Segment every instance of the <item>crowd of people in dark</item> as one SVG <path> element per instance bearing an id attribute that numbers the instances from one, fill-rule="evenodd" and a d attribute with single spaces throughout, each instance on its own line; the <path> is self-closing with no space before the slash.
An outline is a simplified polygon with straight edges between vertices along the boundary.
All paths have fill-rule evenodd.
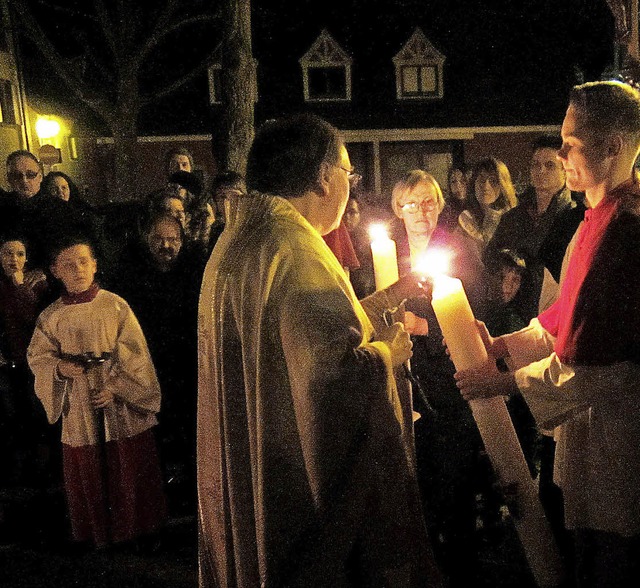
<path id="1" fill-rule="evenodd" d="M 564 252 L 584 213 L 583 194 L 570 192 L 566 186 L 564 170 L 556 155 L 561 146 L 560 137 L 540 136 L 531 146 L 530 185 L 518 196 L 505 163 L 493 157 L 482 159 L 470 167 L 451 167 L 445 192 L 433 176 L 424 170 L 412 170 L 395 185 L 390 203 L 395 217 L 391 222 L 391 235 L 397 245 L 400 276 L 408 274 L 425 252 L 437 250 L 450 255 L 448 273 L 461 279 L 476 318 L 484 321 L 493 337 L 520 330 L 555 298 Z M 443 337 L 429 300 L 417 299 L 406 301 L 404 322 L 413 339 L 412 370 L 425 394 L 414 394 L 414 407 L 422 416 L 415 424 L 418 475 L 426 517 L 438 561 L 454 586 L 465 586 L 475 578 L 479 540 L 495 541 L 507 510 L 508 497 L 500 490 L 468 404 L 459 394 L 454 377 L 455 369 L 442 343 Z M 565 549 L 568 539 L 563 530 L 562 499 L 552 477 L 555 444 L 552 436 L 541 434 L 523 398 L 516 395 L 508 400 L 508 408 L 533 478 L 538 478 L 542 503 L 559 542 Z M 375 287 L 366 223 L 367 208 L 352 194 L 344 218 L 361 263 L 350 272 L 359 299 L 371 293 Z M 461 556 L 467 565 L 459 566 Z"/>
<path id="2" fill-rule="evenodd" d="M 7 157 L 7 179 L 11 191 L 0 194 L 0 254 L 2 269 L 0 280 L 0 494 L 0 526 L 2 537 L 10 542 L 26 528 L 23 509 L 15 508 L 24 494 L 61 492 L 69 483 L 64 455 L 66 407 L 61 413 L 49 412 L 46 400 L 35 395 L 39 386 L 34 365 L 29 366 L 28 350 L 41 312 L 70 292 L 54 269 L 57 254 L 87 246 L 96 262 L 95 284 L 125 300 L 143 333 L 143 346 L 148 348 L 161 393 L 154 434 L 162 472 L 162 489 L 170 517 L 194 516 L 196 508 L 195 469 L 195 432 L 197 381 L 197 308 L 202 269 L 224 225 L 224 202 L 228 195 L 244 192 L 242 177 L 234 173 L 221 173 L 210 181 L 195 169 L 190 151 L 179 147 L 166 153 L 166 178 L 142 200 L 121 205 L 90 203 L 69 175 L 55 170 L 45 175 L 39 160 L 29 151 L 15 151 Z M 99 545 L 109 541 L 104 535 L 74 534 L 74 538 Z M 75 350 L 78 356 L 95 351 L 87 334 L 86 349 Z M 154 526 L 144 531 L 151 537 L 161 525 L 162 515 Z M 55 343 L 59 360 L 63 359 L 65 343 Z M 85 441 L 90 445 L 108 442 L 98 438 Z M 112 373 L 125 368 L 109 366 L 104 373 Z M 80 371 L 88 374 L 87 363 Z"/>
<path id="3" fill-rule="evenodd" d="M 225 225 L 225 201 L 245 194 L 244 177 L 228 171 L 210 181 L 196 170 L 191 154 L 183 148 L 167 153 L 167 177 L 143 201 L 132 203 L 126 216 L 117 208 L 90 203 L 67 174 L 53 170 L 44 177 L 42 164 L 28 151 L 16 151 L 7 157 L 7 179 L 11 190 L 0 195 L 0 472 L 0 530 L 10 536 L 12 517 L 9 496 L 20 488 L 62 488 L 70 483 L 60 442 L 65 443 L 64 405 L 57 413 L 49 409 L 38 386 L 42 354 L 52 353 L 71 366 L 53 369 L 53 387 L 93 368 L 63 353 L 64 345 L 56 338 L 49 341 L 52 351 L 38 351 L 34 331 L 46 339 L 52 317 L 42 312 L 60 299 L 74 298 L 61 265 L 68 255 L 87 254 L 99 288 L 125 300 L 143 337 L 121 345 L 134 355 L 147 347 L 161 395 L 158 404 L 141 400 L 140 409 L 158 417 L 151 427 L 169 516 L 191 516 L 196 514 L 196 413 L 198 389 L 198 302 L 204 268 Z M 450 252 L 450 274 L 461 279 L 475 315 L 494 338 L 523 328 L 556 298 L 564 253 L 585 212 L 583 196 L 567 189 L 563 166 L 556 156 L 562 145 L 561 137 L 540 136 L 531 146 L 530 184 L 517 195 L 507 166 L 497 157 L 487 157 L 469 166 L 452 166 L 444 191 L 429 170 L 410 170 L 395 184 L 385 219 L 397 246 L 400 277 L 409 273 L 425 250 L 441 249 Z M 421 416 L 415 423 L 416 469 L 427 527 L 437 562 L 452 586 L 467 586 L 476 572 L 478 541 L 485 540 L 506 518 L 508 498 L 498 486 L 468 403 L 461 397 L 434 312 L 426 297 L 404 301 L 404 324 L 413 341 L 414 410 Z M 348 274 L 358 299 L 376 291 L 367 225 L 379 213 L 353 188 L 341 226 L 323 237 Z M 554 438 L 541 432 L 522 397 L 512 396 L 507 403 L 532 477 L 539 480 L 541 500 L 561 546 L 567 541 L 563 526 L 562 498 L 552 479 Z M 142 529 L 145 535 L 157 532 L 163 523 L 164 507 L 157 506 L 162 516 Z M 90 533 L 76 537 L 101 546 L 109 540 Z M 92 445 L 110 444 L 103 430 L 86 442 Z M 95 361 L 95 350 L 87 340 L 88 348 L 75 351 Z M 109 373 L 132 371 L 113 362 Z M 92 399 L 96 415 L 105 406 Z"/>

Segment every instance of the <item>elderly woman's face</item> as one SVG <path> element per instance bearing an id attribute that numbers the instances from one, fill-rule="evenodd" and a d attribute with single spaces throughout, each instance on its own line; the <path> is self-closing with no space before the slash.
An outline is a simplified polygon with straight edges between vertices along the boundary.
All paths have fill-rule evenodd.
<path id="1" fill-rule="evenodd" d="M 484 170 L 479 172 L 476 178 L 474 186 L 475 196 L 477 200 L 481 205 L 488 206 L 492 205 L 499 198 L 501 191 L 499 179 L 496 173 Z"/>
<path id="2" fill-rule="evenodd" d="M 403 201 L 400 203 L 401 217 L 404 222 L 407 233 L 411 235 L 425 235 L 430 236 L 436 227 L 440 211 L 437 192 L 432 183 L 426 180 L 422 180 L 405 195 Z"/>

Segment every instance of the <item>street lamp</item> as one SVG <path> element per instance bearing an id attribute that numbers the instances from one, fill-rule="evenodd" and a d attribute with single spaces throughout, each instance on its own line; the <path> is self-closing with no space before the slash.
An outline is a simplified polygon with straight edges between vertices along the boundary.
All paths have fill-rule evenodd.
<path id="1" fill-rule="evenodd" d="M 51 117 L 39 116 L 35 124 L 36 133 L 41 144 L 42 145 L 44 141 L 50 140 L 56 137 L 60 133 L 61 127 L 59 122 Z"/>
<path id="2" fill-rule="evenodd" d="M 62 160 L 61 151 L 57 146 L 59 143 L 57 139 L 61 131 L 61 126 L 59 122 L 52 117 L 48 116 L 39 116 L 36 121 L 35 126 L 36 134 L 39 140 L 40 146 L 38 157 L 44 166 L 46 172 L 53 165 L 59 164 Z"/>

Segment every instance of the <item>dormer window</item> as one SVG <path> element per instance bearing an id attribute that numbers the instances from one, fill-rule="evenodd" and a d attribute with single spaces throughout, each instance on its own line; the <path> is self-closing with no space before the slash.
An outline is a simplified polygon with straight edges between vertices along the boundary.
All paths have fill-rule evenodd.
<path id="1" fill-rule="evenodd" d="M 315 42 L 299 61 L 302 68 L 304 97 L 306 101 L 351 101 L 351 72 L 352 60 L 327 31 L 323 30 Z"/>
<path id="2" fill-rule="evenodd" d="M 431 43 L 426 37 L 420 28 L 416 28 L 412 36 L 401 50 L 393 59 L 396 72 L 397 99 L 439 99 L 443 97 L 443 66 L 445 58 Z"/>

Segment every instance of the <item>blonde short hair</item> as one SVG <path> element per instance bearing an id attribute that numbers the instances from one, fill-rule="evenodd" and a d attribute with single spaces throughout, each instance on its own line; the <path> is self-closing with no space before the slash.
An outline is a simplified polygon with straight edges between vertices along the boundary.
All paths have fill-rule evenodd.
<path id="1" fill-rule="evenodd" d="M 429 173 L 419 169 L 409 171 L 401 180 L 396 183 L 392 191 L 392 197 L 391 204 L 393 211 L 398 218 L 402 218 L 402 207 L 406 202 L 408 197 L 413 190 L 420 182 L 425 181 L 431 184 L 434 188 L 436 193 L 438 204 L 438 213 L 442 212 L 445 202 L 441 188 L 436 179 Z"/>

